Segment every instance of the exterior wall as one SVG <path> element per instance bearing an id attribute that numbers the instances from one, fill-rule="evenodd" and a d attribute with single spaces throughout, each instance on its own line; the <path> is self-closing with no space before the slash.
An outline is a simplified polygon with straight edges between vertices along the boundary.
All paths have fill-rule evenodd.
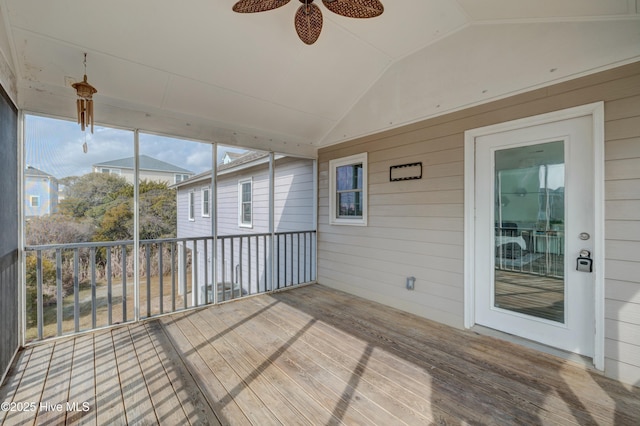
<path id="1" fill-rule="evenodd" d="M 269 232 L 269 171 L 268 164 L 262 164 L 236 172 L 220 175 L 217 180 L 217 214 L 218 236 L 263 234 Z M 283 158 L 276 161 L 274 189 L 274 214 L 275 232 L 314 230 L 313 199 L 313 160 Z M 203 182 L 180 186 L 177 196 L 178 237 L 212 236 L 211 217 L 202 217 L 202 195 L 201 188 L 208 186 Z M 242 274 L 242 281 L 246 283 L 251 282 L 250 275 L 261 289 L 264 288 L 267 275 L 263 257 L 265 240 L 243 239 L 243 268 L 237 272 Z M 240 256 L 239 240 L 235 239 L 233 250 L 233 263 L 231 259 L 231 240 L 226 240 L 224 267 L 223 271 L 221 240 L 218 245 L 218 270 L 217 275 L 220 281 L 230 282 L 235 280 L 236 266 L 239 262 Z M 238 223 L 238 183 L 247 179 L 252 179 L 252 227 L 241 227 Z M 206 264 L 211 272 L 211 259 L 204 260 L 204 242 L 199 243 L 198 276 L 203 277 Z M 293 244 L 306 244 L 288 237 L 287 263 L 298 262 L 298 250 L 290 251 Z M 188 220 L 188 194 L 195 190 L 195 213 L 193 222 Z M 312 240 L 306 241 L 307 253 L 311 253 Z M 284 271 L 285 261 L 283 256 L 281 260 L 282 266 L 281 276 L 285 277 Z M 307 267 L 309 276 L 315 267 L 313 263 Z M 256 259 L 255 255 L 256 243 L 259 247 L 260 256 Z M 252 248 L 251 259 L 247 257 L 249 243 Z M 285 252 L 285 241 L 281 239 L 281 252 Z M 247 288 L 246 291 L 255 292 L 257 288 Z M 297 268 L 292 275 L 298 280 Z"/>
<path id="2" fill-rule="evenodd" d="M 139 176 L 141 180 L 156 181 L 166 182 L 169 186 L 175 183 L 175 175 L 179 173 L 173 172 L 152 171 L 143 169 L 139 171 Z M 100 173 L 102 168 L 108 168 L 116 170 L 120 170 L 120 174 L 118 176 L 125 178 L 127 182 L 132 183 L 134 182 L 134 170 L 125 168 L 110 167 L 104 166 L 106 167 L 94 167 L 94 172 Z"/>
<path id="3" fill-rule="evenodd" d="M 321 149 L 319 155 L 318 282 L 342 290 L 377 301 L 459 328 L 463 327 L 463 301 L 464 131 L 475 128 L 599 101 L 605 101 L 605 211 L 606 367 L 605 374 L 628 383 L 640 385 L 640 216 L 640 62 L 442 116 L 389 131 Z M 367 227 L 328 225 L 328 161 L 361 152 L 369 152 L 369 221 Z M 423 162 L 423 176 L 421 180 L 389 182 L 389 166 L 417 162 Z M 416 276 L 416 289 L 410 293 L 403 288 L 407 276 Z"/>
<path id="4" fill-rule="evenodd" d="M 57 211 L 58 201 L 58 183 L 53 179 L 42 176 L 25 176 L 25 187 L 24 212 L 25 216 L 42 216 L 51 214 Z M 39 196 L 39 206 L 35 207 L 31 207 L 31 196 Z"/>

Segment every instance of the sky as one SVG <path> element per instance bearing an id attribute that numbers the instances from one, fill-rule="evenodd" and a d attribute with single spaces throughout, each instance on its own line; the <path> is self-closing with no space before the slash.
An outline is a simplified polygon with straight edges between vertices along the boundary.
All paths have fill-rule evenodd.
<path id="1" fill-rule="evenodd" d="M 133 131 L 96 126 L 93 133 L 81 131 L 80 126 L 75 122 L 32 115 L 26 115 L 25 120 L 25 165 L 34 167 L 52 175 L 59 179 L 68 176 L 77 176 L 91 172 L 93 164 L 134 156 Z M 140 133 L 140 153 L 191 171 L 197 174 L 211 169 L 211 145 L 203 143 L 148 134 Z M 223 156 L 225 151 L 242 152 L 237 148 L 218 146 L 218 161 Z M 87 152 L 82 149 L 86 140 Z"/>

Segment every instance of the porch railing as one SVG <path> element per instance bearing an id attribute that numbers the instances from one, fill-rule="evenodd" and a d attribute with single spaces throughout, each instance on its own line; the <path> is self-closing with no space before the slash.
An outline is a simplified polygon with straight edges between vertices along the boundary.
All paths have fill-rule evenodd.
<path id="1" fill-rule="evenodd" d="M 32 246 L 25 247 L 26 267 L 26 298 L 27 340 L 38 340 L 134 321 L 137 313 L 140 319 L 288 287 L 315 281 L 315 231 L 294 231 L 274 233 L 227 235 L 217 237 L 214 262 L 213 237 L 174 238 L 140 241 L 136 271 L 134 259 L 134 241 L 97 242 Z"/>
<path id="2" fill-rule="evenodd" d="M 496 227 L 495 240 L 495 266 L 496 270 L 524 273 L 555 278 L 564 278 L 564 233 L 559 230 L 542 231 L 531 228 L 519 228 L 515 225 Z"/>

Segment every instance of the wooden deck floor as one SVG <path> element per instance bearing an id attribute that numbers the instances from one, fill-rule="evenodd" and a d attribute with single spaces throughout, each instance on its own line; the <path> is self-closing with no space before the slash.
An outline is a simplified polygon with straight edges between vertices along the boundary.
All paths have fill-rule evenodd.
<path id="1" fill-rule="evenodd" d="M 640 389 L 626 386 L 552 356 L 467 331 L 457 330 L 314 284 L 285 292 L 261 296 L 135 324 L 24 348 L 0 390 L 0 402 L 9 402 L 11 411 L 0 411 L 0 423 L 10 425 L 43 424 L 184 424 L 325 425 L 522 424 L 637 425 L 640 418 Z M 66 403 L 77 403 L 76 410 L 67 410 Z"/>

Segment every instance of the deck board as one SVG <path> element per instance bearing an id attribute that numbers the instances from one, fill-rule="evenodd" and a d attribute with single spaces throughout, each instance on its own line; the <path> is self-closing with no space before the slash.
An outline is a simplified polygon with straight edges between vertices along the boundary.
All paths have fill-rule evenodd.
<path id="1" fill-rule="evenodd" d="M 458 330 L 318 285 L 311 285 L 287 291 L 253 297 L 198 310 L 188 311 L 148 321 L 47 342 L 22 349 L 0 390 L 3 401 L 69 401 L 88 402 L 91 410 L 61 413 L 41 412 L 0 412 L 0 423 L 7 424 L 197 424 L 209 425 L 332 424 L 480 424 L 635 425 L 640 417 L 640 389 L 611 380 L 590 369 L 557 357 L 472 332 Z"/>
<path id="2" fill-rule="evenodd" d="M 36 422 L 39 424 L 64 424 L 66 417 L 66 405 L 68 398 L 75 342 L 72 340 L 66 340 L 55 343 L 52 358 L 57 361 L 51 364 L 47 374 L 41 399 L 52 407 L 51 409 L 41 410 L 37 412 Z M 65 405 L 65 410 L 57 410 L 60 404 Z"/>
<path id="3" fill-rule="evenodd" d="M 152 405 L 159 423 L 164 424 L 180 425 L 188 423 L 188 418 L 181 404 L 175 406 L 175 403 L 178 399 L 173 386 L 166 386 L 170 381 L 164 368 L 154 348 L 146 327 L 142 325 L 137 327 L 132 335 L 133 342 L 143 376 L 148 390 Z"/>
<path id="4" fill-rule="evenodd" d="M 94 337 L 95 359 L 95 366 L 94 366 L 96 386 L 95 397 L 95 406 L 91 408 L 96 411 L 97 424 L 101 425 L 106 424 L 126 424 L 125 410 L 124 406 L 123 395 L 117 369 L 114 343 L 111 331 L 95 333 Z"/>
<path id="5" fill-rule="evenodd" d="M 87 334 L 78 337 L 75 341 L 72 363 L 71 376 L 69 386 L 68 402 L 75 404 L 72 409 L 66 413 L 66 425 L 97 425 L 96 410 L 90 408 L 95 406 L 96 372 L 95 368 L 94 334 Z"/>

